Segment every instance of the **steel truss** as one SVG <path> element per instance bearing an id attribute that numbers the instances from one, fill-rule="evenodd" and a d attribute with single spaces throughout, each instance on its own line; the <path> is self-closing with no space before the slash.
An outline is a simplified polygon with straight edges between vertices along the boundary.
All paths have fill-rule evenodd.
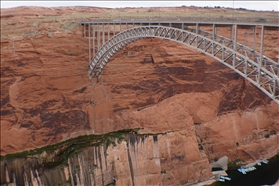
<path id="1" fill-rule="evenodd" d="M 212 57 L 235 71 L 256 86 L 277 103 L 279 104 L 279 64 L 276 62 L 264 56 L 252 49 L 239 43 L 234 40 L 228 39 L 213 33 L 206 32 L 201 30 L 189 29 L 182 29 L 170 27 L 154 25 L 155 26 L 141 26 L 128 29 L 116 34 L 100 47 L 98 51 L 91 61 L 89 66 L 90 68 L 90 75 L 99 75 L 112 56 L 123 47 L 136 40 L 144 38 L 159 38 L 171 40 L 188 46 L 206 54 L 207 55 Z"/>

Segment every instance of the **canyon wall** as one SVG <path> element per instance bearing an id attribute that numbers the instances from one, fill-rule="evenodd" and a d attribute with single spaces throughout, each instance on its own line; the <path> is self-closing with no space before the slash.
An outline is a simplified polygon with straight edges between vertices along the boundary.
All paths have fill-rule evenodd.
<path id="1" fill-rule="evenodd" d="M 68 184 L 79 185 L 106 185 L 110 184 L 123 185 L 148 185 L 161 184 L 165 185 L 172 184 L 176 185 L 190 183 L 195 183 L 199 181 L 204 180 L 211 176 L 211 169 L 206 154 L 198 149 L 194 126 L 189 128 L 175 132 L 156 135 L 137 135 L 130 133 L 125 135 L 127 140 L 110 146 L 106 149 L 105 145 L 87 147 L 81 151 L 78 155 L 74 155 L 68 159 L 67 163 L 54 167 L 46 167 L 42 162 L 40 157 L 30 156 L 27 158 L 19 158 L 15 160 L 1 162 L 2 183 L 14 183 L 18 185 L 22 183 L 31 183 L 34 185 Z"/>
<path id="2" fill-rule="evenodd" d="M 115 181 L 117 185 L 191 184 L 208 179 L 211 175 L 210 162 L 223 156 L 228 156 L 230 162 L 239 159 L 249 162 L 262 158 L 268 158 L 278 154 L 279 106 L 258 89 L 236 73 L 215 60 L 186 46 L 170 41 L 152 38 L 139 40 L 126 46 L 114 56 L 106 66 L 101 75 L 92 79 L 88 78 L 88 41 L 83 36 L 83 27 L 73 23 L 70 29 L 56 30 L 51 22 L 32 27 L 36 32 L 21 39 L 9 39 L 1 40 L 1 155 L 9 154 L 53 144 L 83 135 L 100 134 L 127 129 L 139 129 L 136 134 L 124 134 L 126 140 L 106 148 L 100 146 L 83 148 L 79 153 L 68 159 L 68 164 L 49 168 L 44 167 L 34 158 L 19 158 L 1 161 L 1 184 L 12 182 L 20 183 L 27 182 L 42 183 L 46 185 L 64 183 L 106 185 Z M 278 48 L 278 31 L 268 31 L 266 37 L 266 46 L 265 55 L 275 60 Z M 245 40 L 245 30 L 240 30 L 239 42 L 252 42 Z M 218 35 L 228 34 L 227 27 L 217 30 Z M 16 23 L 26 27 L 23 23 Z"/>

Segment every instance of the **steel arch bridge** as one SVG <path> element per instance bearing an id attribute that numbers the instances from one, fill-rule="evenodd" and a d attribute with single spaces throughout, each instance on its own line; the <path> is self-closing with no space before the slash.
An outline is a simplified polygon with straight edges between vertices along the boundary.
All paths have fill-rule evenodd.
<path id="1" fill-rule="evenodd" d="M 216 29 L 214 24 L 212 33 L 201 30 L 196 25 L 196 29 L 184 28 L 177 28 L 170 25 L 166 26 L 158 25 L 151 25 L 149 22 L 149 25 L 143 25 L 141 24 L 131 28 L 128 28 L 126 23 L 126 28 L 123 32 L 120 25 L 120 32 L 116 35 L 114 29 L 114 35 L 105 42 L 104 31 L 104 24 L 102 24 L 103 28 L 103 38 L 102 47 L 100 44 L 101 37 L 99 27 L 95 37 L 95 32 L 92 38 L 97 38 L 98 46 L 98 50 L 91 59 L 91 53 L 90 51 L 89 68 L 90 75 L 100 75 L 105 66 L 113 55 L 122 48 L 130 43 L 143 38 L 160 38 L 174 41 L 183 44 L 207 55 L 215 59 L 235 71 L 261 90 L 278 104 L 279 104 L 279 63 L 272 60 L 263 55 L 264 25 L 261 25 L 261 42 L 260 53 L 254 50 L 237 42 L 237 25 L 232 25 L 231 37 L 234 33 L 234 39 L 229 39 L 216 34 Z M 89 31 L 88 35 L 90 40 L 90 26 L 88 30 Z M 91 43 L 89 39 L 89 46 Z"/>

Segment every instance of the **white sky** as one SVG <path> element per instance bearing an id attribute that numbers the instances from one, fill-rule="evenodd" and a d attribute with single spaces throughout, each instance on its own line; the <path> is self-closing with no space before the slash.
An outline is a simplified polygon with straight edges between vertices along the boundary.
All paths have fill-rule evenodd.
<path id="1" fill-rule="evenodd" d="M 202 7 L 207 6 L 211 7 L 218 6 L 225 7 L 244 8 L 252 10 L 270 10 L 279 11 L 279 1 L 246 1 L 236 0 L 234 1 L 1 1 L 1 8 L 8 8 L 22 6 L 42 6 L 46 7 L 69 6 L 87 6 L 106 7 L 110 8 L 133 7 L 166 7 L 179 6 L 184 5 L 189 6 L 193 5 Z"/>

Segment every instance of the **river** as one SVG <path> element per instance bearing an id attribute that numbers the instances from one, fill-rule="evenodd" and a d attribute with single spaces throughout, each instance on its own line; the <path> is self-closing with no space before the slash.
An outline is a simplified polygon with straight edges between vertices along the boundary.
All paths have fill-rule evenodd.
<path id="1" fill-rule="evenodd" d="M 241 173 L 237 170 L 230 170 L 226 171 L 228 175 L 231 179 L 230 181 L 221 182 L 219 181 L 212 184 L 211 186 L 252 186 L 269 185 L 273 185 L 278 181 L 279 177 L 279 155 L 277 155 L 272 158 L 268 160 L 268 164 L 261 163 L 261 166 L 257 165 L 255 166 L 256 170 L 246 173 L 248 174 L 243 174 Z"/>

